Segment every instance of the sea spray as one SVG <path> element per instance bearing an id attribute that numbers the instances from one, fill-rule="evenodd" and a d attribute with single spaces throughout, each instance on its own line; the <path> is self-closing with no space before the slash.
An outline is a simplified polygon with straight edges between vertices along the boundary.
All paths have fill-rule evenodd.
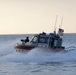
<path id="1" fill-rule="evenodd" d="M 9 54 L 15 52 L 14 45 L 19 39 L 15 40 L 11 40 L 1 43 L 0 44 L 0 56 L 8 55 Z"/>
<path id="2" fill-rule="evenodd" d="M 76 54 L 76 49 L 74 50 L 69 51 L 67 52 L 63 52 L 51 53 L 46 50 L 47 51 L 46 53 L 44 49 L 43 51 L 41 48 L 41 50 L 37 48 L 35 49 L 34 49 L 26 53 L 14 52 L 11 54 L 5 55 L 2 59 L 2 61 L 6 61 L 19 62 L 59 62 L 72 61 L 76 61 L 76 56 L 75 58 Z"/>

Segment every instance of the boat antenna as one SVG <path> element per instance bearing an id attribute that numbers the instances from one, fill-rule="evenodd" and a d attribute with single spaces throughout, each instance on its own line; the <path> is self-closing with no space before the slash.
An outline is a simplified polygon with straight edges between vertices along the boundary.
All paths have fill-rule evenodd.
<path id="1" fill-rule="evenodd" d="M 62 26 L 63 18 L 62 16 L 61 23 L 59 26 L 60 29 Z"/>
<path id="2" fill-rule="evenodd" d="M 63 16 L 61 19 L 61 25 L 60 23 L 58 33 L 61 37 L 63 34 L 64 30 L 60 28 L 62 28 Z"/>
<path id="3" fill-rule="evenodd" d="M 56 17 L 54 28 L 54 34 L 56 34 L 56 26 L 58 15 Z"/>

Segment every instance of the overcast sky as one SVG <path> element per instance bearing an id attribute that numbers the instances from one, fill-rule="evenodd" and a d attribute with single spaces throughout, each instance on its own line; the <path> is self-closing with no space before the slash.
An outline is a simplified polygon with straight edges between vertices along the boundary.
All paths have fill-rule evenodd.
<path id="1" fill-rule="evenodd" d="M 76 33 L 76 0 L 0 0 L 0 34 L 18 34 L 39 33 L 43 31 L 47 33 L 55 31 L 54 30 L 54 28 L 56 16 L 57 14 L 58 16 L 56 27 L 56 31 L 58 29 L 60 24 L 61 24 L 61 19 L 63 16 L 62 28 L 64 29 L 65 33 Z"/>

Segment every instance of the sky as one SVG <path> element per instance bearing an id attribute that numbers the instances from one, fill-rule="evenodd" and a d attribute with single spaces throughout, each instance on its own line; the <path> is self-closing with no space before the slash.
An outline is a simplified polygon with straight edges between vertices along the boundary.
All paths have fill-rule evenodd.
<path id="1" fill-rule="evenodd" d="M 44 31 L 44 32 L 49 33 L 54 31 L 55 21 L 57 15 L 58 15 L 57 20 L 56 27 L 56 31 L 58 31 L 59 26 L 61 23 L 61 19 L 63 16 L 62 27 L 60 27 L 64 29 L 64 33 L 76 33 L 76 0 L 0 0 L 0 34 L 27 34 L 36 33 L 40 33 Z"/>

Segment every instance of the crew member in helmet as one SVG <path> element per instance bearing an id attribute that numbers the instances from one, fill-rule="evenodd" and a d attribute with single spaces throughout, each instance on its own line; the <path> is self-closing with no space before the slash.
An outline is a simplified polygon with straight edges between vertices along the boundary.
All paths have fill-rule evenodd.
<path id="1" fill-rule="evenodd" d="M 29 37 L 27 37 L 26 36 L 25 43 L 29 42 Z"/>
<path id="2" fill-rule="evenodd" d="M 26 37 L 26 39 L 21 39 L 22 44 L 25 45 L 25 43 L 29 42 L 29 37 Z"/>

